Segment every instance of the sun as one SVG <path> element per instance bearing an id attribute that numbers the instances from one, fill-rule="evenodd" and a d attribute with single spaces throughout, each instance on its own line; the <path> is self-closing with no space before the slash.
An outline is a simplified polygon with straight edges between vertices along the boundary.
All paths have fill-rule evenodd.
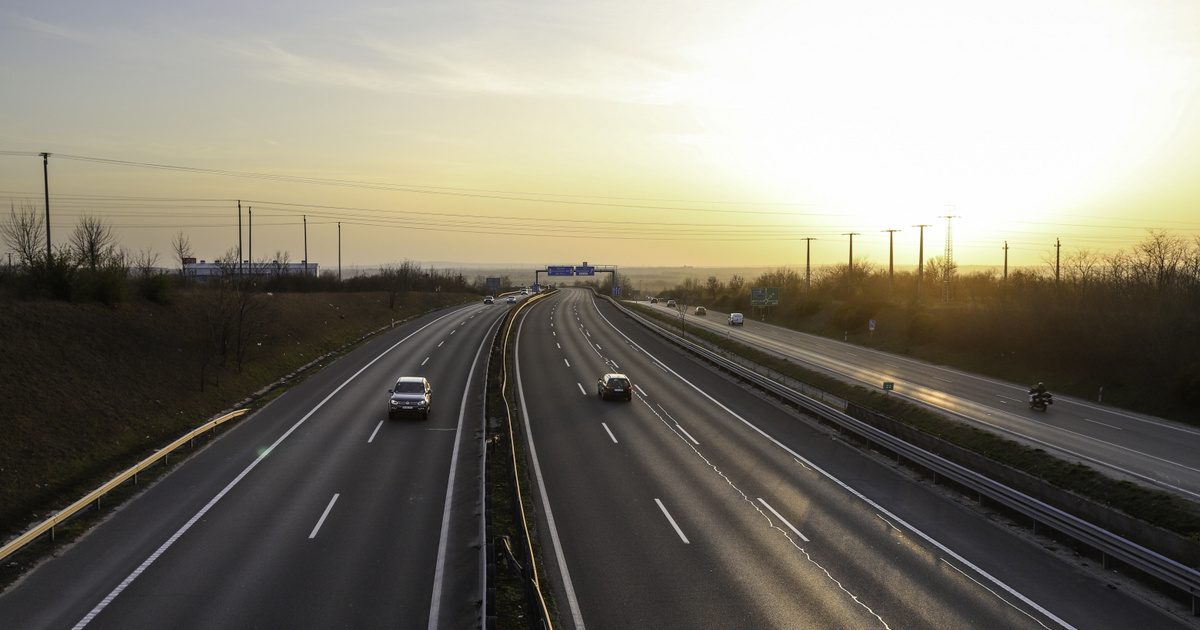
<path id="1" fill-rule="evenodd" d="M 1009 13 L 984 19 L 957 13 L 952 2 L 935 11 L 891 14 L 884 9 L 873 17 L 835 7 L 774 9 L 769 14 L 754 16 L 696 52 L 698 69 L 689 82 L 691 100 L 705 149 L 764 197 L 809 203 L 840 216 L 826 220 L 831 227 L 844 227 L 852 220 L 877 229 L 947 214 L 947 205 L 979 219 L 1071 213 L 1135 177 L 1150 159 L 1156 132 L 1146 126 L 1168 106 L 1151 87 L 1159 71 L 1155 59 L 1102 29 L 1075 28 L 1069 48 L 1055 35 L 1054 24 L 1028 23 Z"/>

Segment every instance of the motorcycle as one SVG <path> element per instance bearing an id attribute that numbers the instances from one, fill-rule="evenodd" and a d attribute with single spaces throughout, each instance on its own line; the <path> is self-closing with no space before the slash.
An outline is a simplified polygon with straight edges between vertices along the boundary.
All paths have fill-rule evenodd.
<path id="1" fill-rule="evenodd" d="M 1029 392 L 1029 404 L 1031 409 L 1045 412 L 1049 405 L 1053 404 L 1052 395 L 1048 392 L 1037 392 L 1035 389 Z"/>

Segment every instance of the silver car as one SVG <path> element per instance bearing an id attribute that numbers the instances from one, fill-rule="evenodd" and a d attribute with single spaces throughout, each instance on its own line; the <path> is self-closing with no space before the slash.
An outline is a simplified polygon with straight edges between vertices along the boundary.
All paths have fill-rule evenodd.
<path id="1" fill-rule="evenodd" d="M 399 378 L 394 387 L 388 390 L 389 394 L 388 413 L 389 419 L 404 414 L 418 414 L 427 419 L 431 410 L 431 387 L 429 381 L 423 377 L 412 377 L 407 376 Z"/>

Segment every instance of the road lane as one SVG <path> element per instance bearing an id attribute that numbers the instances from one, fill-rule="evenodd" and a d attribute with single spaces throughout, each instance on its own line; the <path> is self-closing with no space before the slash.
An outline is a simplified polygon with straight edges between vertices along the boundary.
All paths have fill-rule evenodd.
<path id="1" fill-rule="evenodd" d="M 336 627 L 425 627 L 429 614 L 447 499 L 448 475 L 463 400 L 475 436 L 482 422 L 482 365 L 466 394 L 467 370 L 504 308 L 473 305 L 425 317 L 380 336 L 310 377 L 209 445 L 57 557 L 42 565 L 0 597 L 0 628 L 70 628 L 92 612 L 87 628 Z M 447 528 L 446 564 L 454 569 L 446 580 L 441 612 L 447 628 L 477 621 L 481 585 L 477 515 L 460 505 L 479 501 L 477 469 L 460 474 L 456 492 L 459 518 Z M 433 411 L 430 420 L 386 419 L 386 391 L 400 374 L 425 375 L 434 383 Z M 461 444 L 461 465 L 477 467 L 478 444 L 468 439 Z M 383 351 L 407 335 L 411 337 L 387 353 Z M 467 320 L 462 315 L 480 313 L 486 316 Z"/>
<path id="2" fill-rule="evenodd" d="M 1200 429 L 1159 418 L 1108 407 L 1057 394 L 1054 405 L 1045 413 L 1027 409 L 1027 387 L 954 369 L 747 319 L 743 327 L 728 326 L 726 314 L 710 310 L 707 317 L 687 316 L 688 323 L 790 359 L 848 381 L 874 388 L 889 380 L 895 383 L 894 393 L 931 406 L 965 420 L 1041 448 L 1052 449 L 1065 456 L 1107 469 L 1111 473 L 1200 500 Z M 675 314 L 661 305 L 651 307 L 668 314 Z"/>
<path id="3" fill-rule="evenodd" d="M 819 432 L 737 384 L 691 360 L 619 317 L 635 345 L 611 329 L 591 303 L 590 293 L 569 290 L 533 308 L 518 337 L 519 371 L 529 393 L 525 407 L 544 473 L 545 495 L 553 509 L 584 622 L 594 627 L 750 627 L 844 626 L 861 627 L 1000 627 L 1056 625 L 1055 617 L 1104 625 L 1116 619 L 1169 624 L 1161 615 L 1132 600 L 1114 604 L 1109 590 L 1040 550 Z M 634 402 L 604 402 L 572 393 L 579 376 L 535 369 L 564 355 L 597 375 L 614 359 L 640 388 Z M 812 460 L 806 465 L 714 404 L 705 401 L 668 370 L 677 370 L 743 418 L 750 418 Z M 552 336 L 539 314 L 553 306 L 579 313 L 579 331 Z M 1022 590 L 1040 593 L 1047 583 L 1055 584 L 1048 597 L 1067 617 L 1020 596 Z M 654 500 L 660 500 L 689 541 L 685 546 Z M 1006 586 L 1014 576 L 1020 586 L 1008 591 L 979 574 L 985 569 Z M 906 528 L 910 522 L 947 546 L 939 547 Z M 868 490 L 860 500 L 839 483 Z M 590 338 L 605 348 L 605 357 L 593 354 Z M 668 364 L 658 365 L 641 349 L 645 348 Z M 596 423 L 615 434 L 617 442 L 595 428 Z M 972 559 L 947 552 L 961 546 Z M 793 533 L 793 527 L 805 532 L 811 542 Z M 896 511 L 880 518 L 884 505 Z M 1012 562 L 1034 563 L 1018 568 Z"/>

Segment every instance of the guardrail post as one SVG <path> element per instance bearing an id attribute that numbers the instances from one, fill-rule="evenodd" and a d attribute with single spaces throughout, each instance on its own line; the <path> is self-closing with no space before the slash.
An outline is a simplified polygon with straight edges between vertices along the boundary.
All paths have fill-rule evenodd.
<path id="1" fill-rule="evenodd" d="M 1106 570 L 1110 568 L 1110 557 L 1106 552 L 1102 551 L 1101 552 L 1102 568 L 1106 569 Z"/>

